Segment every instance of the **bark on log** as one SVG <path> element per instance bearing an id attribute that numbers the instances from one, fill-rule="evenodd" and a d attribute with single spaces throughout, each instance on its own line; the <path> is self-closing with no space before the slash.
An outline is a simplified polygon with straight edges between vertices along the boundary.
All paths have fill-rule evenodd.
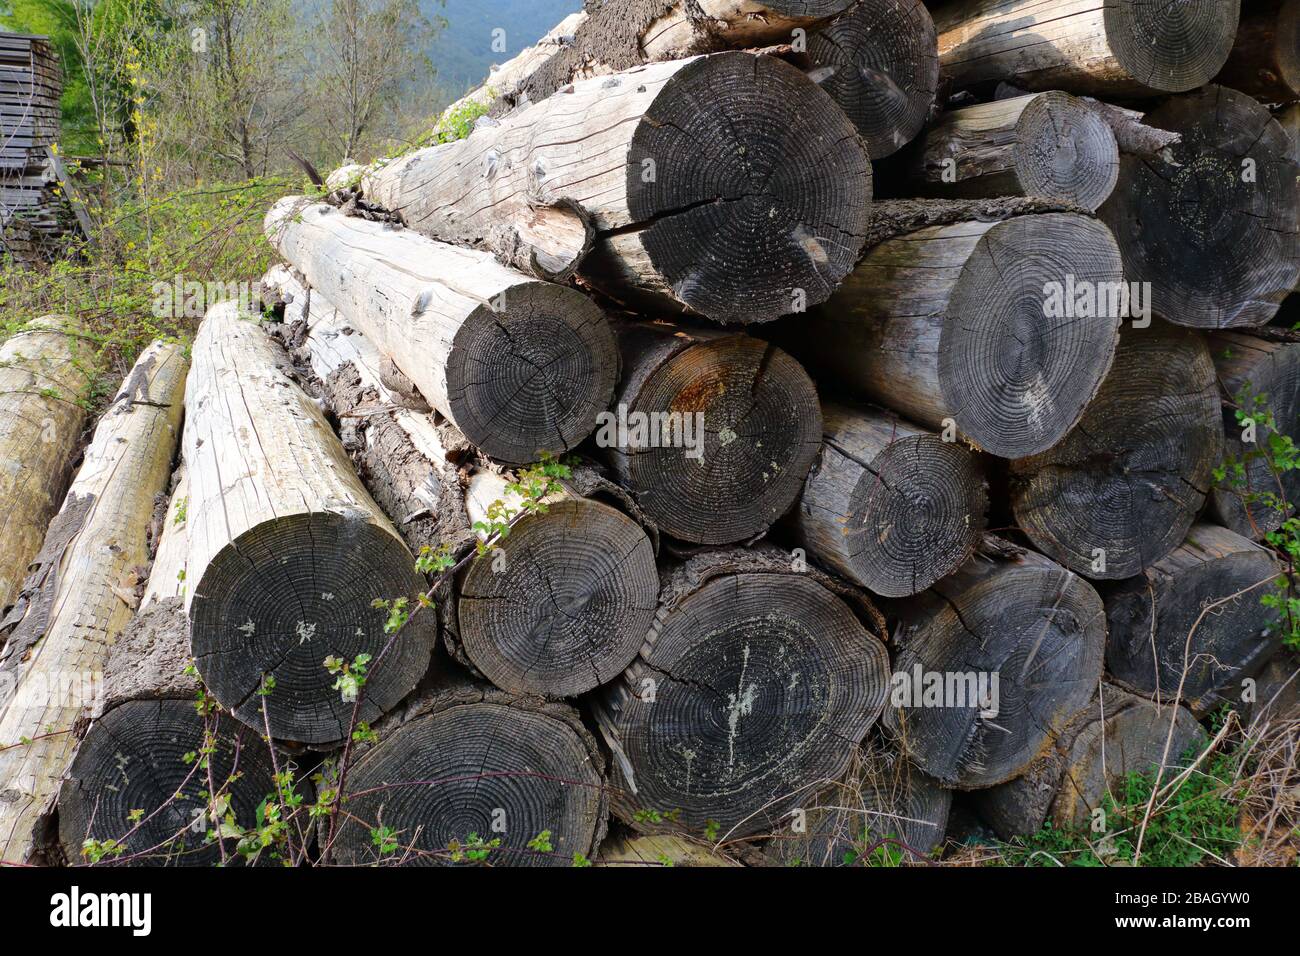
<path id="1" fill-rule="evenodd" d="M 1191 90 L 1209 81 L 1222 67 L 1233 45 L 1241 0 L 1188 0 L 1173 5 L 1140 0 L 958 0 L 936 10 L 935 20 L 942 73 L 959 89 L 1008 79 L 1030 90 L 1060 89 L 1103 96 L 1134 97 Z"/>
<path id="2" fill-rule="evenodd" d="M 597 413 L 608 406 L 619 373 L 614 341 L 602 311 L 576 290 L 531 279 L 494 261 L 488 254 L 437 243 L 411 232 L 346 216 L 327 205 L 287 197 L 269 211 L 265 229 L 275 247 L 412 381 L 426 400 L 487 455 L 517 465 L 570 450 L 591 433 Z"/>
<path id="3" fill-rule="evenodd" d="M 748 540 L 765 532 L 795 502 L 820 443 L 822 420 L 816 389 L 804 369 L 782 349 L 749 336 L 655 322 L 614 322 L 624 371 L 614 408 L 603 420 L 594 437 L 620 483 L 626 486 L 661 530 L 683 541 L 699 544 L 722 544 Z"/>
<path id="4" fill-rule="evenodd" d="M 771 57 L 732 52 L 644 66 L 610 77 L 583 80 L 494 124 L 481 125 L 465 140 L 418 150 L 369 170 L 360 183 L 367 201 L 396 213 L 414 230 L 450 242 L 479 245 L 516 264 L 542 263 L 541 277 L 551 278 L 583 263 L 581 275 L 613 296 L 679 310 L 686 309 L 722 322 L 763 322 L 796 310 L 798 301 L 823 302 L 858 258 L 870 206 L 871 167 L 861 140 L 834 102 L 795 67 Z M 584 263 L 587 223 L 594 225 L 597 242 Z"/>
<path id="5" fill-rule="evenodd" d="M 379 740 L 356 759 L 347 781 L 347 811 L 333 847 L 336 860 L 345 865 L 385 862 L 407 865 L 435 865 L 456 862 L 450 850 L 457 842 L 463 847 L 474 834 L 486 842 L 500 838 L 500 846 L 490 850 L 486 862 L 514 866 L 572 866 L 576 852 L 590 858 L 606 832 L 607 818 L 603 756 L 575 710 L 566 705 L 510 696 L 494 689 L 464 685 L 423 696 L 379 728 Z M 372 827 L 391 827 L 398 851 L 382 859 L 372 839 Z M 547 830 L 553 851 L 530 849 L 527 845 Z"/>
<path id="6" fill-rule="evenodd" d="M 43 820 L 76 750 L 74 726 L 90 709 L 107 650 L 130 621 L 136 602 L 135 586 L 148 559 L 147 535 L 155 510 L 155 497 L 165 491 L 181 420 L 187 361 L 180 346 L 156 342 L 144 351 L 100 421 L 77 474 L 14 607 L 0 626 L 9 635 L 0 665 L 0 861 L 24 863 L 47 837 Z"/>
<path id="7" fill-rule="evenodd" d="M 946 112 L 929 130 L 909 169 L 913 185 L 924 194 L 943 197 L 1033 196 L 1070 202 L 1089 210 L 1096 210 L 1112 192 L 1118 178 L 1119 152 L 1114 133 L 1103 116 L 1080 99 L 1056 90 L 989 102 Z"/>
<path id="8" fill-rule="evenodd" d="M 1214 365 L 1207 345 L 1197 332 L 1154 322 L 1149 328 L 1125 327 L 1112 369 L 1081 420 L 1063 441 L 1047 452 L 1011 463 L 1011 498 L 1016 522 L 1039 550 L 1070 569 L 1093 579 L 1116 579 L 1134 576 L 1178 546 L 1201 511 L 1223 453 L 1223 425 Z"/>
<path id="9" fill-rule="evenodd" d="M 1126 689 L 1160 700 L 1184 703 L 1200 718 L 1224 700 L 1240 700 L 1240 680 L 1259 671 L 1281 643 L 1276 611 L 1264 606 L 1260 599 L 1272 592 L 1283 569 L 1272 553 L 1223 527 L 1198 522 L 1180 547 L 1137 577 L 1105 588 L 1109 634 L 1106 657 L 1107 671 Z"/>
<path id="10" fill-rule="evenodd" d="M 1102 224 L 1079 214 L 1047 213 L 992 222 L 967 221 L 921 229 L 874 246 L 828 304 L 803 321 L 796 340 L 782 341 L 795 355 L 826 374 L 818 379 L 856 393 L 935 430 L 954 424 L 965 438 L 992 454 L 1016 459 L 1054 446 L 1077 422 L 1110 368 L 1118 337 L 1118 317 L 1069 314 L 1045 320 L 1049 283 L 1065 290 L 1063 298 L 1073 305 L 1072 287 L 1116 288 L 1123 278 L 1116 241 Z"/>
<path id="11" fill-rule="evenodd" d="M 894 637 L 894 675 L 883 721 L 905 755 L 943 786 L 966 790 L 993 786 L 1020 774 L 1073 715 L 1086 705 L 1101 678 L 1105 639 L 1104 607 L 1096 591 L 1082 578 L 1032 551 L 1011 562 L 994 562 L 978 556 L 918 598 L 898 603 L 894 610 L 901 624 Z"/>
<path id="12" fill-rule="evenodd" d="M 871 740 L 861 748 L 844 779 L 809 801 L 797 823 L 792 821 L 770 842 L 765 855 L 778 865 L 827 867 L 870 865 L 882 856 L 908 863 L 926 859 L 943 841 L 953 795 L 882 743 Z"/>
<path id="13" fill-rule="evenodd" d="M 1127 155 L 1121 156 L 1119 184 L 1097 214 L 1110 226 L 1119 243 L 1129 281 L 1149 283 L 1154 313 L 1177 324 L 1206 328 L 1262 325 L 1270 320 L 1300 275 L 1300 176 L 1285 133 L 1264 107 L 1245 95 L 1224 87 L 1213 86 L 1169 100 L 1147 116 L 1147 123 L 1183 134 L 1181 142 L 1169 148 L 1173 163 Z"/>
<path id="14" fill-rule="evenodd" d="M 1211 502 L 1215 521 L 1255 542 L 1279 528 L 1300 500 L 1300 470 L 1275 471 L 1267 451 L 1274 435 L 1300 441 L 1300 344 L 1268 341 L 1247 333 L 1221 332 L 1210 335 L 1209 343 L 1224 401 L 1225 458 L 1228 462 L 1227 476 L 1213 490 Z M 1248 414 L 1255 423 L 1252 428 L 1236 419 L 1238 409 Z M 1265 426 L 1270 416 L 1275 428 Z"/>
<path id="15" fill-rule="evenodd" d="M 638 522 L 613 506 L 575 491 L 549 503 L 547 512 L 520 516 L 494 552 L 473 557 L 459 579 L 444 635 L 452 654 L 504 690 L 556 698 L 576 696 L 616 677 L 633 660 L 653 619 L 659 585 L 653 544 Z M 471 530 L 498 500 L 519 512 L 519 496 L 508 490 L 509 477 L 478 467 L 472 457 L 455 458 L 454 436 L 435 426 L 428 415 L 401 407 L 402 397 L 385 387 L 374 345 L 349 327 L 322 295 L 312 294 L 311 323 L 305 346 L 327 405 L 343 424 L 341 435 L 370 491 L 392 517 L 413 551 L 445 543 L 456 549 L 471 538 Z"/>
<path id="16" fill-rule="evenodd" d="M 774 831 L 785 814 L 846 771 L 854 749 L 874 722 L 885 697 L 888 665 L 884 644 L 866 630 L 850 608 L 792 556 L 776 549 L 709 551 L 665 572 L 658 625 L 649 633 L 638 660 L 598 699 L 596 718 L 614 756 L 612 807 L 620 819 L 639 830 L 665 826 L 699 835 L 714 820 L 721 840 Z"/>
<path id="17" fill-rule="evenodd" d="M 86 411 L 80 403 L 86 396 L 94 365 L 94 352 L 80 337 L 72 319 L 62 316 L 44 316 L 0 345 L 0 611 L 6 610 L 13 602 L 68 486 L 72 464 L 86 421 Z"/>
<path id="18" fill-rule="evenodd" d="M 286 375 L 287 357 L 259 326 L 234 308 L 220 305 L 209 311 L 193 346 L 194 365 L 187 391 L 188 424 L 183 441 L 190 488 L 187 604 L 196 666 L 213 696 L 237 718 L 258 729 L 263 726 L 263 709 L 273 737 L 311 744 L 331 744 L 347 736 L 354 707 L 333 684 L 323 662 L 331 655 L 350 663 L 361 653 L 372 655 L 357 719 L 371 722 L 407 695 L 427 670 L 437 627 L 430 614 L 415 614 L 384 658 L 386 610 L 371 606 L 376 599 L 410 598 L 425 589 L 411 554 L 366 491 L 319 409 Z M 271 694 L 260 694 L 265 679 L 275 680 Z"/>
<path id="19" fill-rule="evenodd" d="M 1166 782 L 1183 765 L 1188 748 L 1204 745 L 1208 737 L 1191 713 L 1183 707 L 1163 706 L 1104 682 L 1097 699 L 1086 709 L 1074 717 L 1045 754 L 1025 774 L 1009 782 L 977 793 L 974 798 L 980 815 L 1004 839 L 1035 834 L 1050 820 L 1056 828 L 1084 829 L 1090 822 L 1092 810 L 1105 806 L 1105 795 L 1120 792 L 1128 774 L 1154 775 L 1163 765 Z"/>
<path id="20" fill-rule="evenodd" d="M 985 481 L 968 450 L 880 411 L 825 404 L 824 443 L 789 521 L 793 540 L 813 558 L 856 583 L 888 598 L 917 594 L 964 563 L 982 540 L 988 503 Z"/>
<path id="21" fill-rule="evenodd" d="M 1242 13 L 1234 47 L 1216 82 L 1240 91 L 1267 103 L 1284 103 L 1300 99 L 1300 0 L 1253 0 Z"/>
<path id="22" fill-rule="evenodd" d="M 1300 165 L 1300 102 L 1288 106 L 1277 112 L 1275 116 L 1288 138 L 1290 145 L 1288 154 L 1293 161 Z M 1299 281 L 1296 289 L 1300 289 Z"/>

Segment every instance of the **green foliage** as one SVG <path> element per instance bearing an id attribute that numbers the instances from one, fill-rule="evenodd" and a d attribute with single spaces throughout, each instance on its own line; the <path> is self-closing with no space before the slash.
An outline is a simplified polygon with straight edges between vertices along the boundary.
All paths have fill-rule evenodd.
<path id="1" fill-rule="evenodd" d="M 1003 860 L 1010 865 L 1091 866 L 1138 865 L 1154 867 L 1189 867 L 1216 857 L 1227 858 L 1243 841 L 1238 824 L 1239 804 L 1234 798 L 1239 790 L 1237 758 L 1233 754 L 1218 752 L 1209 755 L 1166 799 L 1159 800 L 1148 821 L 1138 858 L 1137 841 L 1155 783 L 1155 774 L 1131 774 L 1103 801 L 1104 832 L 1091 832 L 1086 829 L 1054 827 L 1050 822 L 1034 836 L 1016 840 L 1002 846 Z"/>
<path id="2" fill-rule="evenodd" d="M 1255 439 L 1252 447 L 1239 457 L 1229 455 L 1213 474 L 1215 482 L 1237 491 L 1248 510 L 1260 507 L 1276 516 L 1281 526 L 1264 534 L 1264 540 L 1285 562 L 1286 570 L 1259 599 L 1265 606 L 1277 611 L 1283 632 L 1283 644 L 1300 650 L 1300 599 L 1297 595 L 1295 572 L 1297 561 L 1300 557 L 1300 518 L 1293 503 L 1288 501 L 1284 493 L 1283 475 L 1300 468 L 1300 450 L 1289 436 L 1279 430 L 1265 394 L 1253 394 L 1247 387 L 1236 398 L 1235 419 L 1244 432 L 1253 431 Z M 1252 487 L 1251 477 L 1261 464 L 1270 478 L 1265 488 Z"/>
<path id="3" fill-rule="evenodd" d="M 479 863 L 486 862 L 491 852 L 501 846 L 501 838 L 496 838 L 490 841 L 485 841 L 476 833 L 470 833 L 464 842 L 452 839 L 447 848 L 448 854 L 453 862 L 459 863 L 464 862 Z"/>
<path id="4" fill-rule="evenodd" d="M 342 699 L 346 702 L 355 702 L 366 681 L 366 673 L 373 656 L 367 653 L 359 653 L 351 662 L 347 662 L 333 655 L 328 656 L 324 662 L 325 669 L 337 678 L 332 688 L 341 692 Z"/>

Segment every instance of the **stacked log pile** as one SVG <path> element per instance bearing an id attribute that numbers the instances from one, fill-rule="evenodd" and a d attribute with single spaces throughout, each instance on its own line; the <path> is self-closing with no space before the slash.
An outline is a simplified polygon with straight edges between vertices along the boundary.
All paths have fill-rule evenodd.
<path id="1" fill-rule="evenodd" d="M 60 102 L 62 78 L 57 55 L 47 38 L 0 32 L 0 253 L 10 255 L 17 261 L 34 264 L 49 256 L 56 240 L 67 229 L 70 217 L 64 200 L 58 195 L 58 180 L 50 148 L 57 146 L 60 132 Z"/>
<path id="2" fill-rule="evenodd" d="M 286 197 L 267 213 L 266 234 L 284 261 L 264 277 L 276 314 L 265 324 L 227 304 L 210 310 L 193 342 L 180 461 L 139 613 L 114 606 L 104 696 L 60 743 L 37 747 L 40 787 L 14 802 L 25 760 L 0 749 L 0 813 L 23 813 L 6 857 L 78 856 L 85 841 L 119 840 L 127 862 L 208 863 L 232 858 L 224 829 L 200 838 L 218 807 L 243 822 L 290 768 L 323 759 L 317 785 L 330 801 L 306 835 L 312 859 L 353 864 L 841 865 L 930 859 L 945 852 L 950 817 L 976 815 L 1002 838 L 1089 825 L 1115 783 L 1130 773 L 1174 774 L 1223 703 L 1268 720 L 1294 705 L 1286 536 L 1297 479 L 1286 461 L 1300 432 L 1300 352 L 1286 298 L 1300 276 L 1300 164 L 1287 125 L 1297 100 L 1284 38 L 1295 31 L 1294 2 L 1249 4 L 1238 35 L 1238 0 L 1084 3 L 1073 0 L 605 0 L 562 24 L 466 98 L 491 112 L 466 138 L 334 173 L 322 198 Z M 60 514 L 16 606 L 4 666 L 31 668 L 70 640 L 36 611 L 52 548 L 72 548 Z M 213 778 L 205 787 L 172 751 L 207 734 Z M 123 753 L 141 769 L 126 796 L 113 789 Z M 39 468 L 56 475 L 69 452 L 44 449 Z M 179 705 L 202 683 L 203 714 Z"/>

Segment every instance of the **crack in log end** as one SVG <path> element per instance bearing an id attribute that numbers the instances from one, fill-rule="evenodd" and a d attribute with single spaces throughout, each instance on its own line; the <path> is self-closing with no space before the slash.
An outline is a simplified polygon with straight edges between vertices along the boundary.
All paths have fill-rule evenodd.
<path id="1" fill-rule="evenodd" d="M 720 322 L 765 322 L 796 310 L 793 290 L 802 290 L 810 307 L 824 301 L 856 261 L 865 235 L 871 195 L 871 166 L 860 138 L 828 96 L 791 65 L 767 57 L 725 52 L 691 62 L 664 85 L 635 131 L 629 153 L 627 184 L 630 225 L 615 235 L 630 232 L 648 260 L 644 265 L 654 274 L 639 285 L 663 289 L 689 310 Z M 595 283 L 627 284 L 627 270 L 617 280 L 597 257 L 587 275 Z"/>

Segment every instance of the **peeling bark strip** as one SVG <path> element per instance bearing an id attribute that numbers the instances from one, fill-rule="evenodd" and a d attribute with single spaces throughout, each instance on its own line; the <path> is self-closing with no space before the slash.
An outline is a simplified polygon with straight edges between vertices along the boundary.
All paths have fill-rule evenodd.
<path id="1" fill-rule="evenodd" d="M 657 811 L 688 832 L 701 833 L 709 820 L 718 822 L 722 838 L 774 831 L 787 813 L 845 771 L 856 747 L 876 719 L 886 694 L 888 658 L 883 642 L 867 632 L 846 604 L 820 584 L 813 574 L 798 571 L 794 557 L 775 548 L 758 551 L 707 552 L 666 573 L 657 625 L 648 635 L 638 659 L 601 697 L 596 717 L 615 756 L 612 805 L 620 818 L 640 830 L 654 823 L 639 811 Z"/>
<path id="2" fill-rule="evenodd" d="M 189 481 L 187 591 L 193 654 L 204 682 L 221 705 L 255 729 L 263 727 L 263 705 L 273 737 L 311 744 L 330 744 L 345 738 L 354 707 L 336 688 L 323 663 L 330 655 L 351 663 L 359 653 L 377 657 L 389 640 L 384 631 L 386 611 L 371 606 L 375 599 L 409 598 L 424 589 L 412 556 L 363 487 L 317 406 L 286 375 L 287 358 L 255 322 L 223 303 L 208 312 L 193 346 L 194 366 L 187 392 L 188 421 L 183 441 Z M 382 661 L 371 660 L 358 719 L 370 721 L 397 704 L 426 672 L 437 627 L 428 613 L 415 616 Z M 264 677 L 275 679 L 271 694 L 260 695 Z"/>
<path id="3" fill-rule="evenodd" d="M 1206 734 L 1191 713 L 1182 707 L 1161 706 L 1105 682 L 1091 705 L 1074 717 L 1048 750 L 1025 774 L 1004 784 L 975 793 L 975 800 L 981 816 L 1005 839 L 1036 834 L 1049 819 L 1057 828 L 1084 828 L 1090 823 L 1092 810 L 1104 807 L 1106 795 L 1118 792 L 1129 774 L 1154 774 L 1164 765 L 1166 781 L 1183 763 L 1188 748 L 1206 743 Z"/>
<path id="4" fill-rule="evenodd" d="M 982 539 L 988 503 L 985 482 L 967 449 L 878 410 L 858 410 L 830 403 L 823 406 L 826 439 L 790 520 L 794 541 L 816 560 L 884 597 L 902 597 L 920 592 L 967 561 Z"/>
<path id="5" fill-rule="evenodd" d="M 494 552 L 473 558 L 460 579 L 446 636 L 450 652 L 505 690 L 557 697 L 574 697 L 614 678 L 631 662 L 653 620 L 658 584 L 654 547 L 639 523 L 607 504 L 574 494 L 550 503 L 547 513 L 522 517 Z M 393 518 L 412 548 L 467 542 L 473 523 L 484 519 L 487 508 L 496 500 L 518 507 L 505 478 L 486 469 L 475 469 L 473 459 L 455 461 L 428 415 L 404 409 L 381 381 L 378 354 L 365 338 L 348 327 L 321 295 L 312 296 L 310 330 L 306 344 L 326 402 L 342 424 L 345 447 L 349 447 L 370 490 Z M 465 489 L 460 488 L 458 468 L 468 473 Z"/>
<path id="6" fill-rule="evenodd" d="M 834 102 L 793 66 L 770 57 L 743 53 L 723 53 L 636 68 L 614 76 L 585 79 L 496 123 L 482 124 L 465 140 L 419 150 L 367 171 L 361 185 L 367 201 L 399 214 L 411 229 L 446 241 L 475 245 L 509 256 L 516 243 L 543 250 L 552 260 L 577 262 L 585 252 L 576 231 L 529 234 L 539 210 L 581 210 L 597 230 L 596 244 L 580 271 L 594 285 L 618 297 L 696 313 L 721 322 L 763 322 L 825 300 L 858 258 L 869 213 L 872 170 L 860 138 Z"/>
<path id="7" fill-rule="evenodd" d="M 464 685 L 439 690 L 414 702 L 379 728 L 380 740 L 360 754 L 347 778 L 346 812 L 333 850 L 342 865 L 365 865 L 380 858 L 370 830 L 382 826 L 391 828 L 399 850 L 385 861 L 413 865 L 448 864 L 447 848 L 476 834 L 487 842 L 500 838 L 501 846 L 489 852 L 489 862 L 512 866 L 572 866 L 576 852 L 590 858 L 606 832 L 607 816 L 603 760 L 597 744 L 573 708 L 532 697 L 516 697 L 488 687 Z M 547 854 L 526 845 L 547 830 L 554 850 Z"/>
<path id="8" fill-rule="evenodd" d="M 71 317 L 46 315 L 0 345 L 0 611 L 12 605 L 68 485 L 73 460 L 86 420 L 86 411 L 78 402 L 84 398 L 93 370 L 94 351 L 81 340 Z"/>
<path id="9" fill-rule="evenodd" d="M 1300 278 L 1300 168 L 1290 154 L 1291 145 L 1283 129 L 1257 101 L 1226 87 L 1210 86 L 1191 94 L 1174 97 L 1146 116 L 1146 123 L 1182 134 L 1182 141 L 1168 148 L 1173 162 L 1123 155 L 1118 186 L 1097 214 L 1110 226 L 1119 242 L 1128 279 L 1151 283 L 1153 311 L 1170 322 L 1201 328 L 1259 326 L 1268 322 Z"/>
<path id="10" fill-rule="evenodd" d="M 877 841 L 888 840 L 888 852 L 901 854 L 904 862 L 916 862 L 916 854 L 927 855 L 943 842 L 953 792 L 943 788 L 888 746 L 870 738 L 863 745 L 844 778 L 805 804 L 806 818 L 788 820 L 767 847 L 765 854 L 773 864 L 824 867 L 863 865 L 870 860 L 863 853 Z"/>
<path id="11" fill-rule="evenodd" d="M 24 619 L 38 613 L 41 628 L 18 654 L 18 642 L 11 641 L 0 664 L 0 686 L 12 689 L 0 706 L 0 800 L 0 861 L 24 863 L 36 849 L 34 831 L 49 806 L 77 748 L 74 726 L 92 711 L 94 689 L 101 679 L 105 655 L 133 616 L 137 571 L 148 563 L 148 534 L 157 496 L 165 491 L 180 426 L 187 363 L 181 346 L 156 342 L 143 352 L 127 382 L 103 415 L 64 503 L 64 512 L 76 513 L 63 532 L 57 516 L 51 530 L 61 542 L 47 569 L 30 579 L 39 590 L 23 594 L 15 611 Z M 33 742 L 25 746 L 12 746 L 25 737 Z"/>
<path id="12" fill-rule="evenodd" d="M 1229 56 L 1238 24 L 1240 0 L 1182 0 L 1172 4 L 1164 0 L 956 0 L 936 10 L 935 20 L 942 71 L 958 89 L 1006 79 L 1031 90 L 1055 89 L 1106 96 L 1142 96 L 1191 90 L 1211 80 Z"/>
<path id="13" fill-rule="evenodd" d="M 1113 367 L 1079 423 L 1062 442 L 1044 454 L 1012 462 L 1012 505 L 1017 522 L 1038 549 L 1072 570 L 1094 579 L 1119 579 L 1136 575 L 1178 546 L 1202 509 L 1223 451 L 1223 424 L 1213 361 L 1204 340 L 1192 331 L 1159 323 L 1147 328 L 1124 327 Z"/>
<path id="14" fill-rule="evenodd" d="M 1174 701 L 1185 669 L 1180 701 L 1201 718 L 1224 700 L 1235 702 L 1240 698 L 1240 681 L 1261 669 L 1282 641 L 1276 612 L 1260 602 L 1274 588 L 1283 569 L 1272 553 L 1224 528 L 1205 523 L 1195 524 L 1180 547 L 1137 577 L 1108 587 L 1105 592 L 1109 633 L 1106 656 L 1107 671 L 1125 688 L 1164 701 Z M 1243 589 L 1252 589 L 1228 601 L 1223 600 Z"/>
<path id="15" fill-rule="evenodd" d="M 1243 12 L 1231 55 L 1215 81 L 1268 103 L 1282 103 L 1300 99 L 1300 0 L 1253 0 Z"/>
<path id="16" fill-rule="evenodd" d="M 953 422 L 964 437 L 992 454 L 1015 459 L 1054 446 L 1077 422 L 1110 368 L 1118 338 L 1118 318 L 1111 316 L 1048 317 L 1049 284 L 1058 289 L 1119 287 L 1124 279 L 1114 238 L 1103 225 L 1080 214 L 1044 213 L 995 222 L 967 221 L 921 229 L 875 245 L 824 308 L 817 310 L 783 343 L 828 381 L 899 412 L 927 427 L 941 430 Z M 942 220 L 951 207 L 936 199 L 936 216 Z"/>
<path id="17" fill-rule="evenodd" d="M 1234 532 L 1259 542 L 1291 515 L 1278 510 L 1260 496 L 1271 495 L 1291 504 L 1300 501 L 1300 470 L 1272 471 L 1267 453 L 1274 430 L 1265 427 L 1263 419 L 1270 414 L 1279 435 L 1300 441 L 1300 343 L 1270 342 L 1246 332 L 1214 332 L 1207 338 L 1221 391 L 1226 442 L 1225 456 L 1245 465 L 1244 483 L 1239 489 L 1228 480 L 1215 487 L 1211 499 L 1214 519 Z M 1252 443 L 1243 442 L 1247 426 L 1236 419 L 1238 408 L 1256 419 Z"/>
<path id="18" fill-rule="evenodd" d="M 911 167 L 911 182 L 927 195 L 952 198 L 1017 195 L 1068 201 L 1092 212 L 1110 195 L 1118 178 L 1119 154 L 1116 138 L 1102 115 L 1079 99 L 1056 90 L 979 104 L 945 113 L 927 133 Z"/>
<path id="19" fill-rule="evenodd" d="M 275 248 L 416 386 L 425 399 L 487 455 L 507 463 L 522 464 L 572 449 L 590 433 L 597 413 L 608 406 L 618 374 L 615 344 L 602 311 L 576 290 L 531 279 L 494 261 L 484 253 L 434 242 L 415 233 L 343 215 L 328 205 L 286 197 L 268 212 L 265 229 Z"/>
<path id="20" fill-rule="evenodd" d="M 909 678 L 918 667 L 924 675 L 998 675 L 998 694 L 995 709 L 961 700 L 943 700 L 936 704 L 914 699 L 886 704 L 884 722 L 905 755 L 945 786 L 964 790 L 987 787 L 1015 777 L 1027 767 L 1073 715 L 1086 705 L 1101 677 L 1106 633 L 1103 602 L 1085 580 L 1034 552 L 1025 552 L 1017 562 L 993 562 L 978 556 L 918 598 L 896 603 L 900 627 L 895 636 L 894 673 Z"/>
<path id="21" fill-rule="evenodd" d="M 659 323 L 615 322 L 625 372 L 613 410 L 595 436 L 616 476 L 664 533 L 694 544 L 721 544 L 745 541 L 763 533 L 795 502 L 819 446 L 822 423 L 816 389 L 803 368 L 785 352 L 768 343 L 743 335 Z M 616 426 L 619 420 L 656 422 L 669 415 L 690 416 L 695 447 L 654 442 L 648 448 L 620 444 Z"/>

